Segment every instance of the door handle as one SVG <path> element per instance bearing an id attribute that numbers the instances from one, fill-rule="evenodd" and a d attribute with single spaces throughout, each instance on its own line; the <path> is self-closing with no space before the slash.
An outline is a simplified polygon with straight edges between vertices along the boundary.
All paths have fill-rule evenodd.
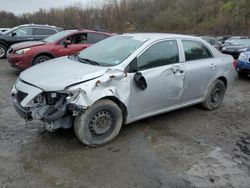
<path id="1" fill-rule="evenodd" d="M 211 63 L 209 67 L 213 69 L 217 68 L 216 67 L 216 66 L 213 62 L 212 65 Z"/>
<path id="2" fill-rule="evenodd" d="M 35 38 L 28 38 L 28 40 L 33 40 Z"/>
<path id="3" fill-rule="evenodd" d="M 179 73 L 178 72 L 182 74 L 183 72 L 184 74 L 184 70 L 178 69 L 177 69 L 173 71 L 173 74 Z"/>

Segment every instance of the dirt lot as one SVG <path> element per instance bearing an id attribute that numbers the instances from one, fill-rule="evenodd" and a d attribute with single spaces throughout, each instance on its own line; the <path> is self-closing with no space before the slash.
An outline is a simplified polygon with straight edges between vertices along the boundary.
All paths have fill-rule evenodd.
<path id="1" fill-rule="evenodd" d="M 207 111 L 197 106 L 184 109 L 140 121 L 124 127 L 118 137 L 111 143 L 103 147 L 94 149 L 88 148 L 83 145 L 75 138 L 73 130 L 61 130 L 54 133 L 48 133 L 40 122 L 25 123 L 15 112 L 12 105 L 9 93 L 19 72 L 11 68 L 5 60 L 0 60 L 0 187 L 75 187 L 108 188 L 117 187 L 122 188 L 141 187 L 148 188 L 157 187 L 161 188 L 170 187 L 250 187 L 250 79 L 240 79 L 236 80 L 233 87 L 228 92 L 221 108 L 215 111 Z"/>

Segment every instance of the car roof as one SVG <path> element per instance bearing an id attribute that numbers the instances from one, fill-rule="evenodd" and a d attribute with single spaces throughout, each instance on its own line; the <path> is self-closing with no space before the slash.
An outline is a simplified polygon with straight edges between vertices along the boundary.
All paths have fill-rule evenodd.
<path id="1" fill-rule="evenodd" d="M 201 40 L 200 37 L 193 36 L 189 35 L 178 34 L 164 33 L 125 33 L 122 35 L 126 36 L 130 36 L 142 38 L 150 40 L 157 40 L 169 38 L 168 39 L 174 38 L 191 39 L 198 40 L 196 39 Z"/>
<path id="2" fill-rule="evenodd" d="M 57 29 L 62 29 L 60 30 L 64 29 L 59 27 L 46 24 L 35 24 L 31 23 L 33 24 L 25 24 L 17 26 L 18 27 L 34 26 L 37 27 L 47 27 Z"/>

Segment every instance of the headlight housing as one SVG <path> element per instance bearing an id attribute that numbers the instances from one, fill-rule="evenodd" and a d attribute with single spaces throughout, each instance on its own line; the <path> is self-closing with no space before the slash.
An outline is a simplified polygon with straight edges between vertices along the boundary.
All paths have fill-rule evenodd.
<path id="1" fill-rule="evenodd" d="M 241 53 L 238 59 L 239 60 L 243 61 L 247 61 L 247 55 L 245 53 Z"/>
<path id="2" fill-rule="evenodd" d="M 222 50 L 225 51 L 226 49 L 226 47 L 223 47 Z"/>
<path id="3" fill-rule="evenodd" d="M 26 49 L 22 49 L 15 51 L 15 54 L 22 55 L 20 54 L 24 54 L 29 51 L 30 51 L 30 48 L 24 48 Z"/>

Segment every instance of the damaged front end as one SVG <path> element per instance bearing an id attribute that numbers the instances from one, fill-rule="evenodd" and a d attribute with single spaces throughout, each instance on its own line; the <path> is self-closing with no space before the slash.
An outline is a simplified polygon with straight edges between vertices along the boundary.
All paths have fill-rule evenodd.
<path id="1" fill-rule="evenodd" d="M 38 87 L 24 81 L 19 78 L 12 90 L 12 98 L 15 108 L 18 113 L 22 117 L 27 121 L 31 121 L 34 119 L 44 121 L 48 131 L 53 131 L 59 128 L 63 128 L 66 129 L 72 127 L 73 123 L 75 117 L 84 112 L 92 105 L 101 98 L 110 97 L 114 96 L 116 98 L 124 102 L 125 105 L 128 104 L 129 92 L 129 81 L 128 77 L 126 73 L 120 70 L 114 70 L 108 69 L 102 76 L 78 83 L 70 85 L 61 91 L 45 91 Z M 119 84 L 121 79 L 123 80 L 123 84 Z"/>
<path id="2" fill-rule="evenodd" d="M 70 103 L 72 101 L 77 97 L 78 93 L 73 93 L 65 91 L 59 92 L 45 92 L 41 89 L 34 86 L 19 79 L 16 83 L 12 90 L 11 95 L 12 95 L 12 99 L 15 109 L 19 115 L 27 121 L 31 121 L 34 119 L 44 121 L 47 129 L 51 132 L 59 128 L 63 128 L 66 129 L 71 127 L 73 123 L 73 117 L 78 115 L 80 113 L 84 112 L 84 107 Z"/>

